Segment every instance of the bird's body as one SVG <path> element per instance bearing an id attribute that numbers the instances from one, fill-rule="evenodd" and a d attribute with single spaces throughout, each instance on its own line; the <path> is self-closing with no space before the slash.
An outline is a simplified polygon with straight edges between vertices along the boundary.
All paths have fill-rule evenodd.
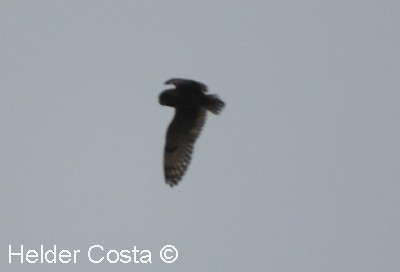
<path id="1" fill-rule="evenodd" d="M 175 108 L 175 115 L 167 130 L 166 141 L 164 152 L 164 172 L 166 183 L 172 186 L 177 185 L 186 171 L 191 159 L 194 143 L 200 134 L 205 122 L 207 110 L 215 114 L 219 114 L 223 108 L 225 104 L 217 95 L 207 95 L 207 86 L 199 82 L 192 80 L 172 78 L 165 83 L 175 85 L 175 89 L 169 89 L 162 92 L 159 97 L 160 104 Z"/>

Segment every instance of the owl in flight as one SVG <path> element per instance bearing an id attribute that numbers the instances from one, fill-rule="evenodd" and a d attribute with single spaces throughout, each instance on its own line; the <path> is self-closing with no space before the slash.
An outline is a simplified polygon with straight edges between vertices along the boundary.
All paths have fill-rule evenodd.
<path id="1" fill-rule="evenodd" d="M 163 91 L 159 96 L 159 104 L 175 108 L 175 115 L 167 130 L 164 152 L 164 173 L 166 183 L 172 187 L 177 184 L 181 180 L 187 169 L 190 162 L 195 142 L 200 134 L 205 122 L 207 111 L 217 114 L 221 112 L 226 104 L 216 95 L 210 95 L 206 94 L 208 88 L 205 84 L 191 80 L 185 79 L 173 78 L 165 82 L 165 84 L 173 84 L 175 88 Z"/>

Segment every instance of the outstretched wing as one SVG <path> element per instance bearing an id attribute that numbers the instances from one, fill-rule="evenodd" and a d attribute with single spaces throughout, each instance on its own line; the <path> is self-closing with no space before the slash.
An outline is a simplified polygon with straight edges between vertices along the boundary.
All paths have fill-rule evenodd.
<path id="1" fill-rule="evenodd" d="M 166 138 L 166 142 L 164 152 L 164 172 L 166 183 L 172 186 L 177 185 L 185 173 L 191 160 L 194 144 L 200 134 L 206 118 L 206 110 L 201 108 L 195 109 L 178 109 L 177 107 L 174 118 L 168 128 Z"/>
<path id="2" fill-rule="evenodd" d="M 177 87 L 182 87 L 186 86 L 187 87 L 196 88 L 201 91 L 205 93 L 208 92 L 208 89 L 206 85 L 200 82 L 188 79 L 176 78 L 171 78 L 164 83 L 167 84 L 171 84 Z"/>

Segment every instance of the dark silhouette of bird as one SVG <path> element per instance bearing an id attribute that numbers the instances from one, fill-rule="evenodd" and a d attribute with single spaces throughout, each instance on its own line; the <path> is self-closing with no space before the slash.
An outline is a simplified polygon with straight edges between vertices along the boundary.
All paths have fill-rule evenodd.
<path id="1" fill-rule="evenodd" d="M 165 82 L 165 84 L 173 84 L 175 88 L 163 91 L 159 96 L 159 104 L 175 108 L 175 115 L 167 130 L 165 147 L 164 152 L 164 173 L 166 183 L 172 187 L 180 181 L 185 173 L 190 163 L 195 141 L 200 134 L 205 122 L 207 111 L 217 114 L 221 112 L 226 104 L 216 95 L 210 95 L 206 94 L 208 87 L 204 84 L 193 80 L 185 79 L 173 78 Z"/>

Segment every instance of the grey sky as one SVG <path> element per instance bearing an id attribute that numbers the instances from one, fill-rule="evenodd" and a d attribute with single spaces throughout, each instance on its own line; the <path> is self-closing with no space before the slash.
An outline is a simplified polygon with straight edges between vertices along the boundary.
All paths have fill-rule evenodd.
<path id="1" fill-rule="evenodd" d="M 400 33 L 400 3 L 395 1 L 306 1 L 0 1 L 0 208 L 1 222 L 0 271 L 306 271 L 400 271 L 400 124 Z M 194 157 L 187 173 L 178 187 L 171 189 L 164 183 L 162 171 L 162 152 L 166 128 L 173 115 L 173 109 L 158 105 L 158 95 L 165 87 L 162 82 L 172 77 L 191 78 L 206 83 L 211 93 L 217 93 L 228 104 L 220 116 L 209 115 L 205 128 L 195 147 Z M 82 250 L 77 264 L 8 264 L 8 248 L 9 244 L 39 250 L 41 243 L 48 249 L 57 244 L 57 249 Z M 138 248 L 152 250 L 152 264 L 92 264 L 86 259 L 87 248 L 98 243 L 108 251 Z M 163 264 L 157 251 L 167 244 L 173 244 L 179 251 L 179 259 L 173 264 Z"/>

